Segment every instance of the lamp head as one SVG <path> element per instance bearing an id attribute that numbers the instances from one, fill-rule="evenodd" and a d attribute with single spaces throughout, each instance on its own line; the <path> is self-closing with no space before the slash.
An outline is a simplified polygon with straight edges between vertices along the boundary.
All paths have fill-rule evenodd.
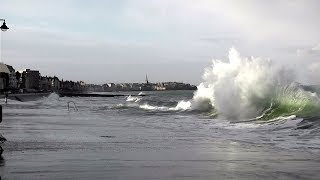
<path id="1" fill-rule="evenodd" d="M 5 20 L 0 28 L 2 31 L 5 31 L 9 29 L 6 24 L 5 22 Z"/>

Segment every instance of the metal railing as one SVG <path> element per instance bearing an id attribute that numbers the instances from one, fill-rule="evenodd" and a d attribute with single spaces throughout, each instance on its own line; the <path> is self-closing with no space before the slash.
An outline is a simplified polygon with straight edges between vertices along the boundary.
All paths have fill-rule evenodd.
<path id="1" fill-rule="evenodd" d="M 72 103 L 75 111 L 78 111 L 78 109 L 74 101 L 68 101 L 67 103 L 68 111 L 70 111 L 70 103 Z"/>

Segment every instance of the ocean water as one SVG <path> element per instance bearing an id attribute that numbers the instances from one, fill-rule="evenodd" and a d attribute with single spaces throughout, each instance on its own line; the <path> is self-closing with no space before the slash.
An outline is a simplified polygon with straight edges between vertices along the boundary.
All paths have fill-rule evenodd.
<path id="1" fill-rule="evenodd" d="M 184 179 L 320 179 L 320 103 L 318 86 L 306 86 L 296 82 L 290 71 L 285 68 L 275 66 L 272 62 L 257 58 L 244 58 L 235 50 L 231 48 L 228 61 L 214 60 L 211 66 L 206 69 L 197 91 L 123 92 L 124 97 L 60 97 L 56 94 L 52 94 L 48 97 L 35 101 L 22 102 L 9 100 L 8 105 L 4 106 L 4 99 L 0 102 L 3 106 L 3 121 L 0 125 L 0 133 L 9 140 L 2 145 L 4 152 L 0 161 L 0 175 L 2 179 Z M 142 93 L 147 96 L 135 96 Z"/>
<path id="2" fill-rule="evenodd" d="M 3 145 L 4 151 L 2 165 L 0 169 L 2 179 L 319 179 L 318 173 L 320 165 L 320 136 L 318 119 L 307 120 L 293 115 L 268 121 L 262 120 L 244 121 L 213 118 L 210 113 L 196 110 L 169 109 L 176 106 L 179 101 L 192 99 L 194 91 L 165 91 L 163 92 L 143 92 L 147 95 L 143 97 L 132 96 L 108 98 L 79 98 L 59 97 L 55 93 L 41 100 L 27 102 L 9 101 L 8 105 L 3 107 L 3 121 L 0 127 L 1 133 L 9 140 Z M 76 107 L 71 103 L 68 112 L 67 103 L 73 101 Z"/>

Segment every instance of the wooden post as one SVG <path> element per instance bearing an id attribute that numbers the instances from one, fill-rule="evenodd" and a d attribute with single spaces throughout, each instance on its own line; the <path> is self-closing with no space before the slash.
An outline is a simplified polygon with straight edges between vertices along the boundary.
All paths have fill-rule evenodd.
<path id="1" fill-rule="evenodd" d="M 8 94 L 8 93 L 5 93 L 5 103 L 7 106 Z"/>

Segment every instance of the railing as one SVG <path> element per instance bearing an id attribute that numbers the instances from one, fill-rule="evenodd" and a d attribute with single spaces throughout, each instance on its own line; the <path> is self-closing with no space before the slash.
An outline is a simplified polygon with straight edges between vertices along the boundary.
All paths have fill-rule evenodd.
<path id="1" fill-rule="evenodd" d="M 78 111 L 78 109 L 74 101 L 68 101 L 67 106 L 68 107 L 68 111 L 70 111 L 70 103 L 72 103 L 75 111 Z"/>

